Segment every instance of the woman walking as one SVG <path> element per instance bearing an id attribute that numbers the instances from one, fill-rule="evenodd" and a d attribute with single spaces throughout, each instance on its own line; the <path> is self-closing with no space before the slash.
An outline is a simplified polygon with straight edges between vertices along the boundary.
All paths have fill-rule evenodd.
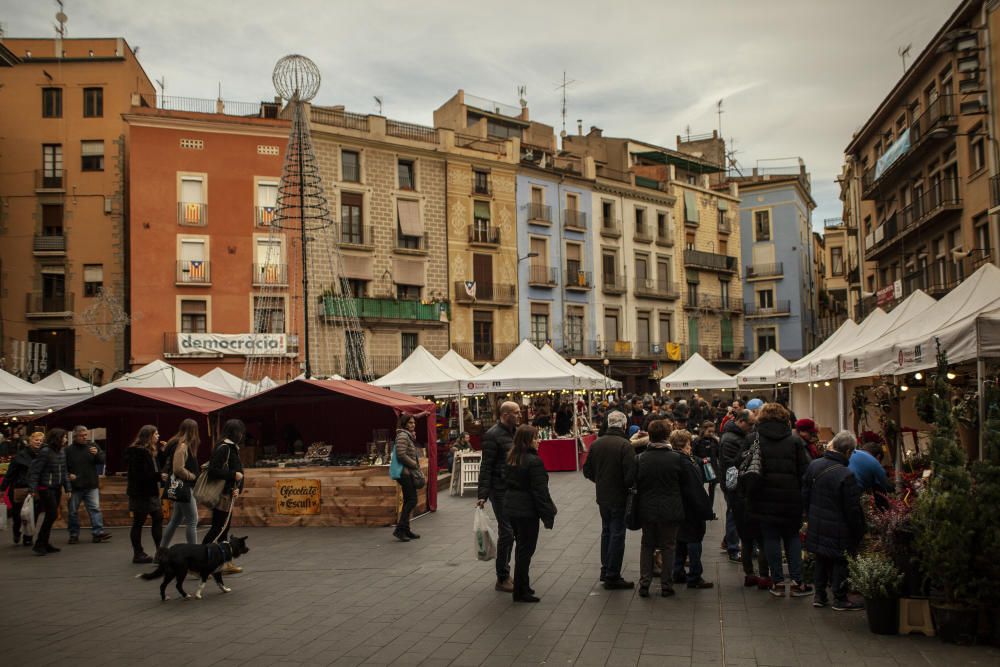
<path id="1" fill-rule="evenodd" d="M 530 562 L 536 548 L 539 532 L 539 520 L 548 529 L 552 529 L 557 510 L 551 498 L 548 487 L 548 476 L 543 463 L 537 452 L 538 443 L 537 430 L 534 426 L 522 425 L 516 430 L 507 461 L 507 489 L 504 502 L 505 513 L 512 526 L 515 542 L 515 564 L 513 582 L 513 601 L 533 603 L 540 601 L 530 586 Z"/>
<path id="2" fill-rule="evenodd" d="M 677 537 L 673 579 L 674 583 L 686 583 L 688 588 L 697 589 L 713 588 L 713 583 L 703 580 L 702 543 L 706 530 L 706 520 L 712 517 L 712 511 L 708 495 L 705 490 L 702 469 L 702 460 L 692 452 L 692 437 L 688 431 L 676 430 L 669 437 L 669 442 L 672 448 L 683 456 L 683 467 L 686 474 L 682 494 L 685 518 L 680 526 Z M 685 574 L 685 562 L 689 564 Z"/>
<path id="3" fill-rule="evenodd" d="M 401 511 L 393 534 L 399 541 L 406 542 L 421 537 L 410 529 L 410 517 L 417 504 L 417 492 L 415 477 L 421 474 L 416 443 L 416 421 L 412 415 L 402 414 L 398 421 L 394 450 L 397 462 L 402 466 L 402 471 L 397 482 L 401 489 L 403 500 Z"/>
<path id="4" fill-rule="evenodd" d="M 662 552 L 661 585 L 661 597 L 669 597 L 675 594 L 671 581 L 670 564 L 674 563 L 674 553 L 679 527 L 685 516 L 681 492 L 685 476 L 681 455 L 673 450 L 668 442 L 668 422 L 662 420 L 652 422 L 649 426 L 649 445 L 636 461 L 637 499 L 642 532 L 640 556 L 640 579 L 639 596 L 648 597 L 653 574 L 654 553 L 658 548 Z"/>
<path id="5" fill-rule="evenodd" d="M 172 475 L 180 480 L 192 490 L 199 471 L 197 456 L 200 440 L 197 422 L 192 419 L 185 419 L 180 425 L 177 433 L 167 444 L 165 451 L 166 468 L 161 477 L 165 481 Z M 175 529 L 181 524 L 185 525 L 187 544 L 197 544 L 198 507 L 192 492 L 187 502 L 173 502 L 171 515 L 160 541 L 160 549 L 169 548 Z"/>
<path id="6" fill-rule="evenodd" d="M 51 529 L 57 515 L 63 489 L 70 493 L 70 484 L 64 450 L 68 442 L 68 432 L 62 429 L 52 428 L 46 434 L 43 446 L 32 462 L 29 471 L 29 488 L 35 503 L 35 514 L 44 513 L 44 519 L 34 540 L 33 553 L 38 556 L 42 556 L 61 551 L 49 543 Z"/>
<path id="7" fill-rule="evenodd" d="M 126 450 L 124 457 L 127 469 L 127 492 L 129 508 L 133 516 L 130 537 L 133 550 L 133 563 L 140 564 L 150 563 L 154 560 L 143 549 L 141 543 L 142 528 L 148 515 L 150 519 L 154 546 L 158 548 L 161 542 L 163 518 L 160 500 L 160 474 L 156 459 L 159 434 L 156 426 L 146 425 L 140 429 L 134 442 Z"/>
<path id="8" fill-rule="evenodd" d="M 714 509 L 715 492 L 719 482 L 718 477 L 719 473 L 719 449 L 720 441 L 716 433 L 714 421 L 704 421 L 701 426 L 699 439 L 693 444 L 694 456 L 698 458 L 704 475 L 705 465 L 710 465 L 716 478 L 710 481 L 706 480 L 709 486 L 708 492 L 710 506 Z"/>
<path id="9" fill-rule="evenodd" d="M 41 431 L 34 431 L 29 438 L 27 446 L 20 449 L 16 452 L 0 487 L 5 500 L 5 504 L 9 504 L 13 512 L 12 523 L 14 543 L 29 546 L 33 546 L 33 537 L 29 535 L 22 536 L 20 514 L 29 491 L 29 472 L 31 464 L 41 450 L 45 434 Z"/>
<path id="10" fill-rule="evenodd" d="M 213 479 L 224 479 L 225 483 L 219 503 L 212 510 L 211 528 L 203 539 L 203 545 L 218 541 L 225 541 L 228 537 L 233 506 L 243 488 L 243 467 L 239 454 L 239 447 L 244 441 L 246 430 L 244 423 L 237 419 L 230 419 L 223 425 L 222 440 L 215 448 L 208 466 L 208 478 Z M 231 561 L 226 563 L 223 569 L 223 574 L 239 574 L 243 569 Z"/>

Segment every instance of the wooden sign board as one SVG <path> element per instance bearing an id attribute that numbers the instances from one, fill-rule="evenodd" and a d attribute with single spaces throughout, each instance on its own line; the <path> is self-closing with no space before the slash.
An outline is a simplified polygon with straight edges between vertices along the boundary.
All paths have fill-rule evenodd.
<path id="1" fill-rule="evenodd" d="M 275 513 L 282 515 L 315 515 L 320 513 L 321 499 L 321 481 L 317 479 L 279 479 L 274 482 L 275 502 Z"/>

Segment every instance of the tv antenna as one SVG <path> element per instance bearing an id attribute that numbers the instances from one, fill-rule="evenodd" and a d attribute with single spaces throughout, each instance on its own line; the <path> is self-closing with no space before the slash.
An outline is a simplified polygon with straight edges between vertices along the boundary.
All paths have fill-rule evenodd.
<path id="1" fill-rule="evenodd" d="M 574 80 L 567 81 L 566 71 L 564 69 L 562 84 L 556 87 L 557 90 L 561 89 L 562 93 L 562 104 L 561 108 L 562 120 L 562 128 L 560 136 L 564 138 L 567 136 L 566 127 L 567 99 L 567 88 L 577 82 Z"/>
<path id="2" fill-rule="evenodd" d="M 899 47 L 897 51 L 898 54 L 901 58 L 902 62 L 903 74 L 905 75 L 907 68 L 907 64 L 906 62 L 909 55 L 912 44 L 908 44 L 904 47 Z"/>
<path id="3" fill-rule="evenodd" d="M 375 102 L 378 109 L 378 113 L 380 116 L 383 115 L 383 98 L 380 96 L 372 96 Z"/>
<path id="4" fill-rule="evenodd" d="M 165 75 L 158 79 L 154 82 L 160 87 L 161 106 L 162 108 L 162 99 L 165 94 Z"/>
<path id="5" fill-rule="evenodd" d="M 723 106 L 723 99 L 719 99 L 717 103 L 718 127 L 719 135 L 720 139 L 723 136 L 722 131 L 722 114 L 724 113 Z"/>
<path id="6" fill-rule="evenodd" d="M 66 34 L 66 24 L 68 20 L 67 16 L 64 12 L 64 5 L 63 0 L 56 0 L 59 7 L 59 9 L 55 17 L 58 24 L 55 29 L 60 38 L 65 38 Z"/>
<path id="7" fill-rule="evenodd" d="M 526 85 L 522 84 L 517 87 L 517 92 L 519 99 L 520 106 L 523 108 L 527 108 L 527 101 L 526 99 L 527 89 Z"/>

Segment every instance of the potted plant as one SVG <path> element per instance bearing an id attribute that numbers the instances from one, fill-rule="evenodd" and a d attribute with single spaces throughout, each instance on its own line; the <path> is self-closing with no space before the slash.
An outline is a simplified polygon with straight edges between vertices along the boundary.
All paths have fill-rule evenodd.
<path id="1" fill-rule="evenodd" d="M 870 631 L 876 634 L 890 635 L 898 633 L 899 623 L 899 592 L 903 576 L 887 555 L 877 552 L 872 552 L 848 557 L 848 568 L 851 587 L 864 597 L 866 614 Z"/>

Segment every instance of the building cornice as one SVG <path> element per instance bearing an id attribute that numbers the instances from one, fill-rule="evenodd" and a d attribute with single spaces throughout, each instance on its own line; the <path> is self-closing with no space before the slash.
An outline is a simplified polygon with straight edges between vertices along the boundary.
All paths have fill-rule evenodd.
<path id="1" fill-rule="evenodd" d="M 597 180 L 594 185 L 594 191 L 624 197 L 635 199 L 652 203 L 658 203 L 673 207 L 676 203 L 676 196 L 664 191 L 659 197 L 651 191 L 645 190 L 635 189 L 621 185 L 617 185 L 606 181 Z"/>
<path id="2" fill-rule="evenodd" d="M 232 119 L 223 119 L 210 118 L 198 119 L 161 116 L 157 115 L 125 113 L 121 115 L 127 124 L 136 127 L 147 127 L 180 131 L 195 131 L 208 133 L 287 138 L 290 124 L 286 123 L 282 125 L 264 125 L 242 122 Z"/>

